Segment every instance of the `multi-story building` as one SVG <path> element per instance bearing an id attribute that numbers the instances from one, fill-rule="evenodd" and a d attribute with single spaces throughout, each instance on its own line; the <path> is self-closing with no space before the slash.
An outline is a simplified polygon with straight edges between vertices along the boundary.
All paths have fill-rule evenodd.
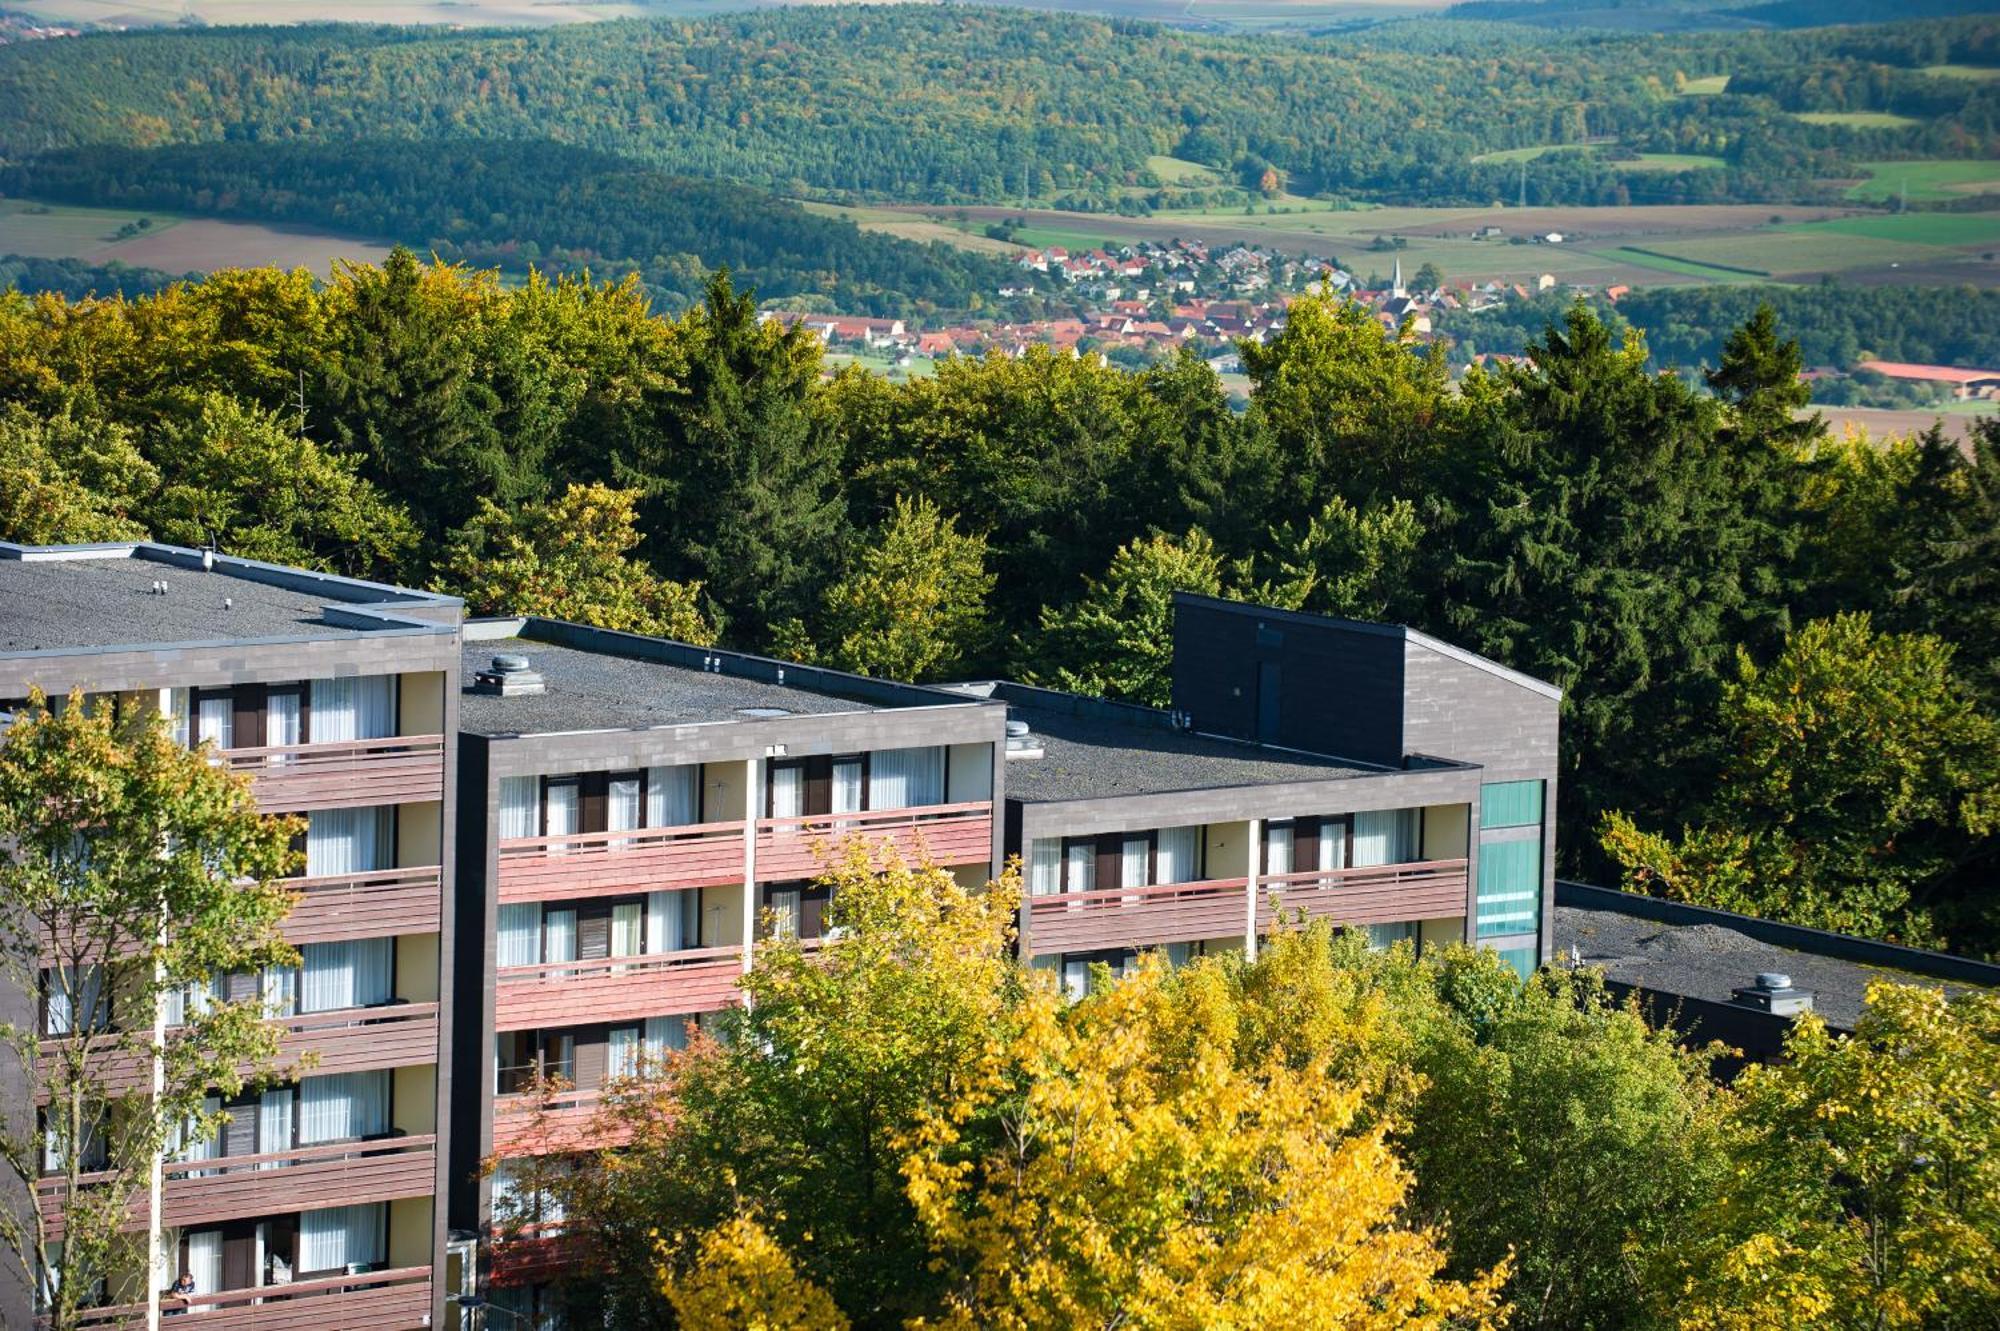
<path id="1" fill-rule="evenodd" d="M 1496 949 L 1525 974 L 1544 960 L 1553 907 L 1553 828 L 1546 814 L 1554 793 L 1559 690 L 1414 631 L 1185 595 L 1176 597 L 1173 708 L 1159 711 L 1002 682 L 958 686 L 969 694 L 1007 703 L 1012 721 L 1006 775 L 1006 847 L 1025 867 L 1019 948 L 1033 965 L 1060 969 L 1065 986 L 1079 991 L 1099 961 L 1117 971 L 1145 947 L 1178 957 L 1223 947 L 1253 950 L 1280 918 L 1322 918 L 1365 929 L 1378 944 L 1471 942 Z"/>
<path id="2" fill-rule="evenodd" d="M 185 743 L 214 745 L 218 762 L 251 778 L 260 809 L 305 819 L 297 903 L 283 929 L 301 964 L 260 974 L 217 975 L 205 990 L 230 1000 L 261 998 L 281 1032 L 281 1082 L 229 1105 L 227 1126 L 212 1140 L 187 1142 L 163 1164 L 158 1199 L 135 1208 L 131 1264 L 108 1282 L 95 1325 L 155 1327 L 163 1311 L 193 1328 L 409 1329 L 442 1323 L 445 1232 L 439 1198 L 447 1184 L 452 863 L 461 604 L 455 599 L 184 549 L 145 544 L 36 549 L 0 544 L 0 712 L 17 709 L 35 687 L 57 700 L 74 688 L 126 711 L 164 713 Z M 78 1038 L 29 994 L 7 993 L 5 1019 L 40 1022 L 50 1038 Z M 32 1290 L 18 1283 L 0 1296 L 0 1326 L 33 1326 Z M 39 1206 L 58 1235 L 65 1206 L 60 1187 L 45 1185 L 16 1204 Z M 145 1070 L 106 1065 L 104 1084 L 134 1095 L 151 1092 Z M 192 1299 L 159 1297 L 185 1271 L 195 1282 Z M 0 1089 L 25 1106 L 28 1091 L 18 1084 Z"/>
<path id="3" fill-rule="evenodd" d="M 827 890 L 814 884 L 832 839 L 858 836 L 914 860 L 921 855 L 981 884 L 996 870 L 1005 708 L 949 693 L 565 623 L 528 618 L 467 624 L 460 726 L 459 974 L 453 1214 L 464 1227 L 490 1228 L 496 1197 L 515 1193 L 522 1158 L 613 1144 L 591 1133 L 602 1087 L 685 1037 L 689 1024 L 740 1000 L 738 980 L 754 963 L 760 930 L 813 940 L 823 933 Z M 538 1263 L 556 1249 L 526 1242 L 503 1254 L 496 1295 L 523 1316 Z M 570 1088 L 555 1104 L 527 1092 L 553 1074 Z"/>

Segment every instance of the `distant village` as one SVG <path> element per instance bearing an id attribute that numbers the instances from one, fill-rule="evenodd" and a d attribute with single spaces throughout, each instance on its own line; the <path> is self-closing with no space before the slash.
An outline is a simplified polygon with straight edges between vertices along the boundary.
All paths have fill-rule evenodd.
<path id="1" fill-rule="evenodd" d="M 1557 279 L 1545 273 L 1532 285 L 1496 282 L 1447 284 L 1423 269 L 1406 279 L 1400 255 L 1386 254 L 1392 274 L 1378 285 L 1324 259 L 1284 255 L 1244 245 L 1213 249 L 1197 240 L 1076 251 L 1058 247 L 1024 250 L 1014 258 L 1022 280 L 995 293 L 1004 298 L 1058 292 L 1086 308 L 1076 316 L 1027 321 L 967 322 L 925 330 L 906 320 L 775 310 L 766 316 L 816 332 L 830 350 L 885 358 L 902 368 L 952 355 L 1019 354 L 1034 346 L 1140 364 L 1185 346 L 1198 348 L 1222 374 L 1237 371 L 1236 342 L 1263 341 L 1284 327 L 1287 306 L 1302 293 L 1340 293 L 1370 309 L 1389 333 L 1402 329 L 1421 340 L 1433 335 L 1433 316 L 1443 311 L 1481 310 L 1557 288 Z M 1628 288 L 1614 285 L 1601 294 L 1615 302 Z"/>
<path id="2" fill-rule="evenodd" d="M 1212 248 L 1195 239 L 1075 251 L 1055 246 L 1021 251 L 1014 259 L 1021 281 L 995 293 L 1003 298 L 1057 294 L 1082 310 L 1074 316 L 1025 321 L 971 321 L 924 329 L 909 321 L 774 309 L 764 316 L 814 331 L 831 352 L 887 362 L 893 371 L 922 373 L 928 363 L 954 355 L 1020 355 L 1037 346 L 1133 366 L 1148 364 L 1191 346 L 1221 375 L 1239 373 L 1238 341 L 1263 342 L 1284 327 L 1288 305 L 1304 293 L 1341 294 L 1368 309 L 1388 333 L 1428 342 L 1444 314 L 1486 310 L 1556 291 L 1616 305 L 1630 290 L 1623 283 L 1599 287 L 1560 282 L 1549 272 L 1525 282 L 1449 282 L 1428 266 L 1406 276 L 1395 242 L 1377 241 L 1391 265 L 1389 276 L 1364 278 L 1329 261 L 1239 245 Z M 1816 366 L 1805 373 L 1818 401 L 1863 401 L 1901 393 L 1913 401 L 2000 401 L 2000 371 L 1868 360 L 1849 367 Z M 1453 374 L 1520 359 L 1503 353 L 1475 351 L 1452 365 Z M 1564 235 L 1533 236 L 1536 244 L 1562 244 Z"/>

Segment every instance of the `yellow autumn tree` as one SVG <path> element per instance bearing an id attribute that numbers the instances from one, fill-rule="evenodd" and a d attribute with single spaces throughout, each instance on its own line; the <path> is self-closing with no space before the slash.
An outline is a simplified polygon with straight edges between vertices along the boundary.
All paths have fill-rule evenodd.
<path id="1" fill-rule="evenodd" d="M 661 1266 L 661 1290 L 673 1308 L 680 1331 L 846 1331 L 850 1324 L 827 1293 L 797 1271 L 790 1257 L 754 1217 L 742 1214 L 692 1239 L 692 1260 Z"/>
<path id="2" fill-rule="evenodd" d="M 1285 1326 L 1372 1329 L 1500 1325 L 1505 1264 L 1466 1284 L 1442 1278 L 1446 1255 L 1438 1234 L 1409 1222 L 1404 1205 L 1413 1181 L 1388 1144 L 1389 1121 L 1361 1124 L 1365 1088 L 1333 1077 L 1326 1062 L 1250 1032 L 1219 972 L 1205 963 L 1176 978 L 1151 959 L 1133 976 L 1067 1009 L 1051 984 L 1029 992 L 1004 1074 L 927 1114 L 905 1143 L 908 1189 L 940 1262 L 958 1275 L 943 1315 L 910 1323 L 939 1331 L 1145 1328 L 1160 1331 L 1220 1331 Z"/>

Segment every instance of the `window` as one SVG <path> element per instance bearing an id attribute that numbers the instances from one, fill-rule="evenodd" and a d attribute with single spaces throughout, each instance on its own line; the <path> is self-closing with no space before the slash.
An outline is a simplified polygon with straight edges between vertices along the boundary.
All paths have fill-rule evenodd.
<path id="1" fill-rule="evenodd" d="M 299 1270 L 302 1278 L 372 1269 L 383 1262 L 387 1246 L 387 1208 L 383 1202 L 306 1211 L 300 1215 L 298 1240 Z"/>
<path id="2" fill-rule="evenodd" d="M 108 1031 L 111 1025 L 111 995 L 104 981 L 103 968 L 94 963 L 78 967 L 66 966 L 42 970 L 46 1035 L 58 1037 Z"/>
<path id="3" fill-rule="evenodd" d="M 641 1025 L 627 1025 L 611 1027 L 607 1032 L 606 1079 L 631 1078 L 640 1072 L 640 1058 L 643 1038 Z"/>
<path id="4" fill-rule="evenodd" d="M 537 903 L 502 904 L 498 911 L 496 938 L 496 965 L 500 967 L 535 965 L 541 961 L 542 907 Z"/>
<path id="5" fill-rule="evenodd" d="M 389 1131 L 391 1075 L 387 1070 L 376 1071 L 305 1077 L 298 1086 L 298 1139 L 301 1146 L 377 1137 Z"/>
<path id="6" fill-rule="evenodd" d="M 1537 825 L 1542 821 L 1544 784 L 1538 780 L 1517 781 L 1485 784 L 1481 789 L 1480 823 L 1482 830 Z"/>
<path id="7" fill-rule="evenodd" d="M 1420 812 L 1417 808 L 1356 813 L 1352 816 L 1353 836 L 1353 864 L 1357 867 L 1387 865 L 1412 862 L 1417 858 L 1420 844 Z"/>
<path id="8" fill-rule="evenodd" d="M 1159 884 L 1175 884 L 1196 881 L 1201 877 L 1201 850 L 1202 828 L 1198 826 L 1161 829 L 1156 833 L 1154 879 Z"/>
<path id="9" fill-rule="evenodd" d="M 197 696 L 195 715 L 195 744 L 211 743 L 218 749 L 234 748 L 234 700 L 229 693 L 200 692 Z"/>
<path id="10" fill-rule="evenodd" d="M 1497 955 L 1514 969 L 1520 979 L 1524 982 L 1532 977 L 1537 968 L 1535 947 L 1518 948 L 1499 950 Z"/>
<path id="11" fill-rule="evenodd" d="M 394 675 L 313 680 L 309 687 L 312 738 L 314 742 L 337 742 L 387 738 L 396 734 L 397 680 Z"/>
<path id="12" fill-rule="evenodd" d="M 623 831 L 636 830 L 644 825 L 643 775 L 639 773 L 626 773 L 612 776 L 606 781 L 606 831 Z M 611 840 L 610 845 L 615 848 L 629 844 L 627 840 L 620 838 Z"/>
<path id="13" fill-rule="evenodd" d="M 1413 941 L 1417 938 L 1416 925 L 1412 922 L 1367 925 L 1366 929 L 1370 948 L 1374 950 L 1386 950 L 1403 941 Z"/>
<path id="14" fill-rule="evenodd" d="M 699 763 L 679 766 L 649 768 L 646 774 L 647 817 L 645 825 L 651 827 L 676 827 L 700 823 L 701 769 Z"/>
<path id="15" fill-rule="evenodd" d="M 927 806 L 944 802 L 946 755 L 941 745 L 876 751 L 870 755 L 868 779 L 867 808 L 883 810 Z"/>
<path id="16" fill-rule="evenodd" d="M 1065 890 L 1063 884 L 1063 844 L 1060 838 L 1035 838 L 1030 841 L 1028 860 L 1029 891 L 1032 896 L 1056 895 Z"/>
<path id="17" fill-rule="evenodd" d="M 534 837 L 540 834 L 538 778 L 531 776 L 502 778 L 499 791 L 499 837 L 503 839 Z"/>
<path id="18" fill-rule="evenodd" d="M 266 691 L 265 702 L 265 731 L 263 742 L 268 747 L 292 746 L 305 743 L 304 716 L 304 692 L 300 685 L 274 687 Z"/>
<path id="19" fill-rule="evenodd" d="M 865 762 L 860 756 L 834 758 L 831 769 L 831 813 L 860 813 L 865 807 Z"/>
<path id="20" fill-rule="evenodd" d="M 1067 839 L 1064 844 L 1063 889 L 1066 893 L 1086 892 L 1096 889 L 1097 846 L 1095 838 Z"/>
<path id="21" fill-rule="evenodd" d="M 1479 850 L 1477 905 L 1477 933 L 1479 937 L 1536 932 L 1539 926 L 1542 877 L 1541 844 L 1539 839 L 1481 843 Z"/>
<path id="22" fill-rule="evenodd" d="M 767 816 L 774 818 L 797 818 L 805 815 L 805 765 L 799 762 L 773 763 L 769 770 L 769 783 L 767 801 Z"/>
<path id="23" fill-rule="evenodd" d="M 387 937 L 332 943 L 308 943 L 299 948 L 301 959 L 298 984 L 298 1007 L 304 1013 L 377 1006 L 388 1003 L 393 996 L 393 940 Z"/>
<path id="24" fill-rule="evenodd" d="M 700 930 L 700 889 L 680 889 L 657 891 L 648 893 L 645 904 L 645 952 L 650 956 L 698 947 Z"/>
<path id="25" fill-rule="evenodd" d="M 550 780 L 545 785 L 543 835 L 551 837 L 564 837 L 576 835 L 581 829 L 581 784 L 573 778 L 564 780 Z M 562 853 L 565 847 L 549 846 L 550 853 Z"/>
<path id="26" fill-rule="evenodd" d="M 395 867 L 395 810 L 389 806 L 317 810 L 308 813 L 305 874 L 310 877 L 363 873 Z"/>

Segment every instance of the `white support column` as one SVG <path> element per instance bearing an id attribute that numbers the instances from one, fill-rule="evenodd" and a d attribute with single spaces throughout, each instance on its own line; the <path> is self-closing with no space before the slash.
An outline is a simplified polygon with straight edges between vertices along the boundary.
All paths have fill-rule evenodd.
<path id="1" fill-rule="evenodd" d="M 754 936 L 757 920 L 756 843 L 758 822 L 763 808 L 764 762 L 759 757 L 747 760 L 744 818 L 744 877 L 743 882 L 741 931 L 744 970 L 746 975 L 753 964 Z"/>
<path id="2" fill-rule="evenodd" d="M 1246 921 L 1245 944 L 1246 959 L 1256 960 L 1258 948 L 1257 929 L 1263 820 L 1252 818 L 1247 822 L 1246 875 Z"/>

